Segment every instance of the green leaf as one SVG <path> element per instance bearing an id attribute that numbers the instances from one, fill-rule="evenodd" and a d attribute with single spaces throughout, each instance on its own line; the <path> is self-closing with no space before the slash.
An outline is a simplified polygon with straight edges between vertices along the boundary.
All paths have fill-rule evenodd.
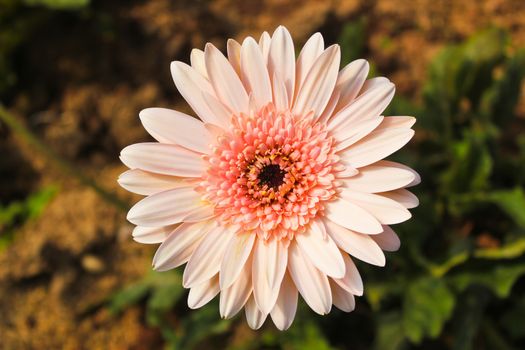
<path id="1" fill-rule="evenodd" d="M 478 258 L 489 259 L 510 259 L 518 257 L 525 253 L 525 237 L 507 243 L 500 247 L 494 248 L 479 249 L 474 252 L 474 257 Z"/>
<path id="2" fill-rule="evenodd" d="M 375 350 L 396 350 L 400 348 L 404 344 L 405 340 L 403 329 L 403 324 L 402 320 L 401 313 L 397 312 L 393 312 L 388 314 L 382 315 L 378 318 L 377 331 L 375 338 L 374 345 Z"/>
<path id="3" fill-rule="evenodd" d="M 403 328 L 406 335 L 412 342 L 419 343 L 424 337 L 428 336 L 434 338 L 440 334 L 444 324 L 451 316 L 454 308 L 455 302 L 454 296 L 443 280 L 434 278 L 425 277 L 411 283 L 406 293 L 403 305 Z"/>
<path id="4" fill-rule="evenodd" d="M 516 188 L 512 190 L 505 190 L 492 192 L 487 195 L 487 200 L 492 202 L 497 205 L 512 218 L 519 227 L 525 228 L 525 194 L 522 188 Z"/>
<path id="5" fill-rule="evenodd" d="M 341 48 L 341 63 L 345 65 L 356 59 L 361 57 L 364 49 L 366 37 L 365 38 L 366 17 L 361 17 L 360 19 L 352 21 L 344 25 L 341 33 L 339 37 L 338 42 Z"/>
<path id="6" fill-rule="evenodd" d="M 135 284 L 129 286 L 118 292 L 110 299 L 109 308 L 110 312 L 115 314 L 121 312 L 126 308 L 134 304 L 138 303 L 141 299 L 145 297 L 149 291 L 150 286 L 142 281 Z"/>
<path id="7" fill-rule="evenodd" d="M 34 6 L 39 5 L 45 6 L 51 9 L 76 9 L 80 8 L 85 7 L 90 4 L 90 0 L 23 0 L 25 4 Z"/>

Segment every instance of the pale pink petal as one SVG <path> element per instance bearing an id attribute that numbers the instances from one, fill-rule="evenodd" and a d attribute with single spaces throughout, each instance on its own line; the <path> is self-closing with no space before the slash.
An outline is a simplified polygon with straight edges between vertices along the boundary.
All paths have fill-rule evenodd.
<path id="1" fill-rule="evenodd" d="M 156 143 L 139 143 L 128 146 L 121 151 L 120 158 L 123 163 L 130 169 L 139 169 L 159 174 L 186 177 L 200 177 L 206 171 L 206 166 L 200 154 L 186 149 L 180 146 Z"/>
<path id="2" fill-rule="evenodd" d="M 353 61 L 346 66 L 339 72 L 336 85 L 335 90 L 339 92 L 339 96 L 337 106 L 335 110 L 337 111 L 346 106 L 354 100 L 360 91 L 365 81 L 369 71 L 369 65 L 367 61 L 363 59 L 359 59 L 354 61 Z"/>
<path id="3" fill-rule="evenodd" d="M 182 96 L 188 103 L 193 110 L 202 121 L 220 126 L 224 126 L 224 121 L 220 120 L 208 106 L 203 94 L 206 93 L 215 97 L 215 93 L 209 81 L 194 69 L 183 62 L 175 61 L 171 63 L 171 71 L 173 79 L 178 90 Z"/>
<path id="4" fill-rule="evenodd" d="M 285 273 L 287 264 L 288 252 L 283 242 L 276 239 L 266 242 L 258 238 L 254 248 L 253 264 L 252 269 L 252 278 L 255 300 L 261 312 L 268 314 L 272 309 L 275 304 L 279 291 L 279 287 Z"/>
<path id="5" fill-rule="evenodd" d="M 191 187 L 181 187 L 151 195 L 143 199 L 134 205 L 128 213 L 127 219 L 135 225 L 151 227 L 165 226 L 178 223 L 184 221 L 190 216 L 197 214 L 203 219 L 197 221 L 205 220 L 214 216 L 213 207 L 203 202 L 200 195 Z"/>
<path id="6" fill-rule="evenodd" d="M 337 246 L 325 231 L 324 224 L 320 221 L 313 221 L 310 225 L 310 229 L 303 233 L 297 234 L 295 238 L 299 247 L 302 251 L 310 260 L 314 266 L 327 275 L 334 278 L 342 278 L 345 273 L 345 266 L 344 261 Z"/>
<path id="7" fill-rule="evenodd" d="M 259 41 L 259 46 L 263 56 L 264 61 L 267 66 L 268 63 L 268 59 L 271 42 L 271 38 L 268 32 L 264 31 L 262 34 Z"/>
<path id="8" fill-rule="evenodd" d="M 374 216 L 381 224 L 386 225 L 394 224 L 403 222 L 407 220 L 411 217 L 411 213 L 403 206 L 399 203 L 391 199 L 381 195 L 354 191 L 349 189 L 343 189 L 340 194 L 342 198 L 359 206 Z"/>
<path id="9" fill-rule="evenodd" d="M 349 229 L 368 234 L 377 234 L 382 232 L 382 227 L 378 220 L 371 214 L 362 208 L 355 204 L 346 200 L 340 198 L 329 202 L 325 206 L 325 216 L 331 221 Z"/>
<path id="10" fill-rule="evenodd" d="M 176 225 L 169 225 L 171 226 L 157 227 L 148 227 L 136 226 L 132 233 L 133 239 L 137 242 L 147 244 L 153 244 L 162 243 L 174 229 L 175 229 Z"/>
<path id="11" fill-rule="evenodd" d="M 239 312 L 246 303 L 252 292 L 251 269 L 251 262 L 249 259 L 236 281 L 228 288 L 221 290 L 220 299 L 220 314 L 222 318 L 230 318 Z"/>
<path id="12" fill-rule="evenodd" d="M 389 117 L 385 117 L 383 122 L 381 126 L 383 128 L 405 128 L 409 129 L 410 128 L 415 124 L 416 120 L 416 118 L 408 116 L 387 116 Z"/>
<path id="13" fill-rule="evenodd" d="M 205 46 L 205 60 L 208 73 L 211 83 L 214 88 L 216 96 L 230 109 L 234 112 L 239 113 L 248 111 L 248 95 L 239 77 L 234 70 L 232 66 L 220 51 L 216 47 L 209 43 Z"/>
<path id="14" fill-rule="evenodd" d="M 320 116 L 327 105 L 334 88 L 336 82 L 340 60 L 340 49 L 338 45 L 333 45 L 326 49 L 324 53 L 320 55 L 307 75 L 298 92 L 293 109 L 294 112 L 301 115 L 314 111 L 314 118 Z"/>
<path id="15" fill-rule="evenodd" d="M 203 282 L 218 273 L 220 269 L 221 262 L 229 242 L 235 233 L 234 231 L 226 227 L 215 225 L 205 236 L 191 256 L 185 268 L 183 276 L 183 286 L 187 288 Z"/>
<path id="16" fill-rule="evenodd" d="M 238 277 L 247 260 L 251 254 L 256 235 L 251 232 L 240 232 L 235 234 L 229 243 L 221 263 L 220 272 L 220 284 L 222 290 L 230 286 Z"/>
<path id="17" fill-rule="evenodd" d="M 186 114 L 173 110 L 162 108 L 149 108 L 141 111 L 139 115 L 142 123 L 149 134 L 161 143 L 177 144 L 195 152 L 206 153 L 210 152 L 209 146 L 212 141 L 211 136 L 201 121 Z"/>
<path id="18" fill-rule="evenodd" d="M 393 97 L 395 92 L 395 85 L 389 82 L 385 82 L 365 92 L 352 102 L 336 113 L 328 122 L 328 129 L 332 131 L 337 139 L 344 139 L 345 129 L 354 127 L 360 123 L 360 122 L 380 116 L 381 114 L 388 105 Z"/>
<path id="19" fill-rule="evenodd" d="M 272 101 L 272 89 L 267 67 L 259 47 L 253 38 L 249 37 L 243 41 L 241 52 L 241 69 L 243 80 L 247 87 L 248 92 L 253 95 L 257 109 L 261 108 Z"/>
<path id="20" fill-rule="evenodd" d="M 375 242 L 370 235 L 362 234 L 349 230 L 335 223 L 326 220 L 325 223 L 327 231 L 340 248 L 356 258 L 373 265 L 384 266 L 386 260 L 383 252 L 379 246 Z"/>
<path id="21" fill-rule="evenodd" d="M 262 313 L 258 308 L 254 300 L 253 294 L 248 300 L 245 306 L 245 313 L 246 319 L 248 324 L 251 329 L 256 330 L 260 328 L 263 324 L 268 314 Z"/>
<path id="22" fill-rule="evenodd" d="M 285 27 L 279 26 L 275 31 L 272 37 L 269 51 L 268 62 L 268 66 L 271 77 L 275 74 L 280 76 L 286 88 L 287 94 L 289 101 L 294 97 L 295 76 L 295 56 L 294 47 L 291 35 Z"/>
<path id="23" fill-rule="evenodd" d="M 338 133 L 337 139 L 336 150 L 342 150 L 352 145 L 364 137 L 369 134 L 381 124 L 384 118 L 383 116 L 379 116 L 361 122 L 352 128 L 348 128 Z"/>
<path id="24" fill-rule="evenodd" d="M 121 174 L 118 179 L 119 185 L 131 192 L 142 195 L 150 195 L 175 188 L 187 186 L 188 182 L 183 180 L 183 178 L 152 173 L 138 169 L 131 169 Z"/>
<path id="25" fill-rule="evenodd" d="M 179 226 L 172 232 L 168 236 L 160 246 L 159 246 L 153 259 L 153 268 L 158 271 L 166 271 L 177 267 L 187 262 L 201 241 L 209 231 L 213 229 L 214 226 L 212 221 L 207 222 L 189 223 L 184 223 Z"/>
<path id="26" fill-rule="evenodd" d="M 312 310 L 321 315 L 327 314 L 331 311 L 332 297 L 328 279 L 325 274 L 318 270 L 302 252 L 294 240 L 289 247 L 289 259 L 288 270 L 299 292 Z"/>
<path id="27" fill-rule="evenodd" d="M 350 178 L 342 180 L 345 187 L 351 190 L 373 193 L 388 191 L 404 187 L 411 183 L 415 178 L 414 172 L 398 167 L 389 166 L 390 162 L 380 161 L 365 167 L 359 169 L 359 174 Z"/>
<path id="28" fill-rule="evenodd" d="M 414 180 L 405 186 L 406 187 L 411 187 L 417 185 L 421 182 L 421 178 L 419 174 L 414 170 L 406 165 L 395 162 L 384 160 L 381 161 L 376 164 L 382 164 L 389 167 L 394 167 L 402 169 L 411 172 L 414 176 Z"/>
<path id="29" fill-rule="evenodd" d="M 342 151 L 338 153 L 341 158 L 355 168 L 359 168 L 376 162 L 392 154 L 406 144 L 414 135 L 414 131 L 410 129 L 398 128 L 394 129 L 389 129 L 375 130 L 371 133 L 356 143 Z"/>
<path id="30" fill-rule="evenodd" d="M 203 77 L 208 78 L 208 75 L 206 69 L 204 57 L 204 53 L 202 50 L 193 48 L 191 52 L 190 57 L 190 61 L 192 68 L 193 68 L 203 76 Z"/>
<path id="31" fill-rule="evenodd" d="M 399 249 L 401 243 L 399 238 L 395 232 L 388 226 L 384 226 L 384 232 L 378 235 L 371 236 L 374 241 L 378 244 L 381 249 L 391 252 L 396 251 Z"/>
<path id="32" fill-rule="evenodd" d="M 356 266 L 348 254 L 343 253 L 343 258 L 345 262 L 345 276 L 340 279 L 333 279 L 339 286 L 351 293 L 355 295 L 363 295 L 363 283 L 359 272 Z M 373 238 L 380 235 L 374 235 Z"/>
<path id="33" fill-rule="evenodd" d="M 275 305 L 270 314 L 273 322 L 280 331 L 288 329 L 292 323 L 296 314 L 298 297 L 298 291 L 288 273 L 286 273 L 283 279 L 280 289 L 276 304 Z"/>
<path id="34" fill-rule="evenodd" d="M 358 170 L 354 168 L 346 162 L 342 160 L 340 160 L 339 163 L 340 164 L 344 166 L 344 169 L 335 173 L 335 176 L 338 178 L 349 178 L 354 176 L 358 174 L 359 172 Z"/>
<path id="35" fill-rule="evenodd" d="M 344 289 L 336 283 L 330 279 L 330 286 L 332 293 L 333 303 L 336 307 L 345 312 L 352 312 L 355 308 L 355 300 L 353 294 Z"/>
<path id="36" fill-rule="evenodd" d="M 207 92 L 203 92 L 202 94 L 207 107 L 215 113 L 215 118 L 220 122 L 219 129 L 224 130 L 228 130 L 231 124 L 231 120 L 233 115 L 233 112 L 215 97 Z M 223 130 L 221 134 L 225 134 Z M 213 125 L 212 123 L 208 125 Z"/>
<path id="37" fill-rule="evenodd" d="M 240 78 L 241 75 L 241 54 L 240 56 L 241 50 L 241 46 L 237 41 L 232 39 L 228 39 L 227 44 L 227 50 L 228 60 L 231 65 L 236 73 Z"/>
<path id="38" fill-rule="evenodd" d="M 278 74 L 274 74 L 272 81 L 273 102 L 276 108 L 276 110 L 281 111 L 285 110 L 289 108 L 289 100 L 284 82 L 280 78 Z"/>
<path id="39" fill-rule="evenodd" d="M 391 199 L 399 203 L 407 209 L 411 209 L 416 207 L 420 204 L 418 198 L 414 194 L 409 191 L 405 189 L 398 189 L 393 191 L 383 192 L 379 193 L 380 195 Z"/>
<path id="40" fill-rule="evenodd" d="M 310 70 L 319 56 L 323 53 L 324 49 L 324 39 L 320 33 L 315 33 L 309 38 L 301 50 L 296 63 L 296 89 L 300 89 L 301 86 Z"/>
<path id="41" fill-rule="evenodd" d="M 199 284 L 195 285 L 190 289 L 188 297 L 188 307 L 191 309 L 197 309 L 203 306 L 213 299 L 220 291 L 218 276 L 216 274 L 214 277 Z"/>
<path id="42" fill-rule="evenodd" d="M 359 93 L 360 94 L 362 94 L 368 91 L 391 81 L 385 77 L 375 77 L 365 81 Z"/>

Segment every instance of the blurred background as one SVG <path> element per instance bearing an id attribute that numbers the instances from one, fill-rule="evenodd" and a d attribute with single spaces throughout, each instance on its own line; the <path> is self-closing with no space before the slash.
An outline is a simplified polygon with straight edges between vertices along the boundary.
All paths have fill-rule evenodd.
<path id="1" fill-rule="evenodd" d="M 525 2 L 520 0 L 455 1 L 451 0 L 267 0 L 261 1 L 199 0 L 104 1 L 98 0 L 0 0 L 0 349 L 480 349 L 525 349 L 525 91 L 522 80 L 525 74 Z M 393 157 L 420 171 L 424 182 L 414 189 L 421 202 L 411 221 L 394 227 L 403 242 L 399 252 L 388 254 L 385 269 L 357 262 L 365 283 L 365 293 L 351 315 L 335 310 L 326 317 L 317 316 L 301 302 L 296 319 L 289 332 L 278 332 L 269 320 L 257 333 L 248 328 L 242 314 L 231 320 L 220 320 L 217 300 L 197 311 L 189 311 L 186 305 L 187 292 L 181 287 L 181 270 L 161 274 L 149 271 L 155 247 L 135 243 L 130 236 L 132 227 L 125 220 L 126 209 L 139 199 L 118 188 L 115 178 L 126 169 L 118 160 L 119 151 L 128 144 L 149 140 L 138 119 L 139 110 L 156 105 L 190 112 L 172 83 L 168 64 L 173 60 L 189 61 L 190 50 L 211 41 L 223 50 L 227 39 L 272 32 L 279 23 L 289 27 L 298 49 L 313 32 L 321 31 L 327 44 L 340 43 L 344 65 L 361 56 L 371 61 L 373 75 L 385 75 L 397 84 L 396 98 L 386 115 L 416 115 L 416 136 L 409 145 Z"/>

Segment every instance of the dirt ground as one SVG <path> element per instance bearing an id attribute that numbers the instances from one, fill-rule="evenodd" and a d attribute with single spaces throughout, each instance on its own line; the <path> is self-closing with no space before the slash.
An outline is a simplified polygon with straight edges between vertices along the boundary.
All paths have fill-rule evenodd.
<path id="1" fill-rule="evenodd" d="M 457 42 L 488 26 L 497 26 L 510 30 L 514 47 L 525 46 L 525 1 L 383 0 L 269 0 L 258 2 L 226 0 L 194 1 L 153 0 L 126 2 L 93 2 L 96 14 L 73 23 L 66 14 L 35 35 L 22 51 L 19 64 L 27 68 L 28 74 L 21 77 L 21 88 L 15 92 L 7 107 L 18 116 L 54 150 L 81 170 L 131 203 L 138 200 L 117 187 L 116 178 L 125 168 L 118 162 L 118 153 L 125 145 L 149 139 L 138 122 L 138 112 L 145 107 L 160 106 L 189 111 L 176 91 L 169 73 L 169 62 L 175 59 L 188 60 L 191 47 L 202 48 L 208 40 L 223 48 L 227 37 L 241 39 L 247 35 L 259 35 L 264 30 L 272 31 L 279 24 L 287 25 L 298 45 L 304 42 L 311 33 L 321 30 L 328 43 L 336 42 L 345 22 L 366 18 L 365 56 L 375 62 L 379 71 L 394 81 L 400 94 L 417 98 L 429 61 L 445 43 Z M 125 214 L 106 202 L 94 192 L 62 172 L 25 142 L 0 126 L 0 150 L 7 156 L 0 161 L 2 202 L 20 198 L 47 184 L 59 184 L 60 190 L 41 217 L 24 225 L 16 234 L 14 241 L 0 256 L 0 349 L 132 349 L 151 348 L 160 342 L 160 334 L 144 326 L 143 311 L 138 307 L 131 308 L 118 316 L 111 315 L 104 306 L 107 298 L 127 284 L 140 278 L 149 270 L 154 248 L 133 242 L 130 235 L 132 227 L 125 221 Z"/>

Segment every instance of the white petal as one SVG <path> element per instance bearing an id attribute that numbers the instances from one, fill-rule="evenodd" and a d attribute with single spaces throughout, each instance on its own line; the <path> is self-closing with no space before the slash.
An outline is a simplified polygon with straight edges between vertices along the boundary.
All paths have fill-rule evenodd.
<path id="1" fill-rule="evenodd" d="M 379 247 L 385 251 L 397 251 L 399 248 L 401 243 L 399 238 L 395 232 L 388 226 L 384 226 L 384 232 L 378 235 L 371 236 L 374 241 L 379 245 Z"/>
<path id="2" fill-rule="evenodd" d="M 221 263 L 220 272 L 220 284 L 222 290 L 230 286 L 238 277 L 247 260 L 251 254 L 256 234 L 249 232 L 239 232 L 233 236 L 229 243 Z"/>
<path id="3" fill-rule="evenodd" d="M 246 303 L 252 292 L 251 273 L 251 259 L 245 265 L 238 278 L 231 286 L 221 291 L 220 298 L 220 314 L 222 318 L 230 318 L 237 314 Z"/>
<path id="4" fill-rule="evenodd" d="M 288 270 L 299 292 L 313 311 L 321 315 L 327 314 L 331 311 L 332 297 L 328 280 L 325 274 L 318 270 L 302 252 L 295 241 L 291 241 L 289 248 L 289 259 Z"/>
<path id="5" fill-rule="evenodd" d="M 210 222 L 184 223 L 179 226 L 172 232 L 167 237 L 157 250 L 153 259 L 153 266 L 156 271 L 166 271 L 177 267 L 187 262 L 190 257 L 206 234 L 213 228 L 213 222 L 209 221 Z"/>
<path id="6" fill-rule="evenodd" d="M 259 41 L 259 46 L 261 51 L 266 65 L 268 64 L 268 59 L 271 42 L 271 38 L 268 32 L 264 31 L 262 34 Z"/>
<path id="7" fill-rule="evenodd" d="M 317 59 L 307 75 L 299 91 L 293 108 L 294 112 L 300 115 L 304 115 L 312 111 L 314 112 L 314 117 L 320 116 L 328 102 L 335 86 L 340 62 L 340 49 L 338 45 L 332 45 Z"/>
<path id="8" fill-rule="evenodd" d="M 140 226 L 154 227 L 172 225 L 184 221 L 189 217 L 193 217 L 194 221 L 201 221 L 214 216 L 213 207 L 202 200 L 200 195 L 191 187 L 181 187 L 151 195 L 143 199 L 134 205 L 128 213 L 127 218 L 130 222 Z"/>
<path id="9" fill-rule="evenodd" d="M 183 276 L 183 285 L 185 288 L 192 287 L 197 284 L 201 283 L 210 278 L 219 272 L 221 262 L 229 242 L 235 233 L 231 230 L 225 227 L 215 225 L 205 236 L 191 256 L 185 268 Z"/>
<path id="10" fill-rule="evenodd" d="M 340 95 L 338 101 L 337 111 L 346 106 L 353 101 L 361 89 L 365 81 L 369 71 L 369 65 L 367 61 L 363 59 L 358 59 L 350 63 L 341 70 L 338 77 L 335 90 L 339 91 Z"/>
<path id="11" fill-rule="evenodd" d="M 324 49 L 324 41 L 323 36 L 319 33 L 315 33 L 309 38 L 301 50 L 296 63 L 296 89 L 300 89 L 301 86 L 310 70 L 319 56 L 323 53 Z"/>
<path id="12" fill-rule="evenodd" d="M 272 88 L 273 96 L 273 102 L 277 111 L 283 111 L 289 108 L 289 100 L 284 82 L 281 80 L 279 75 L 275 74 L 273 76 L 272 82 L 273 90 Z"/>
<path id="13" fill-rule="evenodd" d="M 173 110 L 162 108 L 149 108 L 141 111 L 139 115 L 142 123 L 149 134 L 161 143 L 176 144 L 193 151 L 208 154 L 210 151 L 209 145 L 212 141 L 210 134 L 201 121 L 186 114 Z"/>
<path id="14" fill-rule="evenodd" d="M 380 223 L 374 216 L 355 204 L 340 198 L 333 201 L 328 202 L 325 205 L 325 216 L 331 221 L 349 229 L 368 234 L 377 234 L 383 231 Z"/>
<path id="15" fill-rule="evenodd" d="M 216 275 L 210 279 L 200 284 L 195 285 L 190 289 L 188 297 L 188 304 L 189 308 L 193 309 L 197 309 L 203 306 L 213 299 L 220 291 L 219 284 L 218 276 Z"/>
<path id="16" fill-rule="evenodd" d="M 288 273 L 286 273 L 283 279 L 276 304 L 271 312 L 271 317 L 276 327 L 281 331 L 289 328 L 293 321 L 297 310 L 298 292 Z"/>
<path id="17" fill-rule="evenodd" d="M 241 76 L 241 60 L 240 56 L 241 50 L 241 46 L 237 41 L 232 39 L 228 39 L 227 44 L 227 50 L 228 60 L 231 65 L 239 77 Z"/>
<path id="18" fill-rule="evenodd" d="M 354 232 L 327 220 L 325 223 L 327 231 L 340 248 L 356 258 L 373 265 L 384 266 L 386 261 L 383 251 L 380 248 L 371 237 L 371 236 Z"/>
<path id="19" fill-rule="evenodd" d="M 345 312 L 352 312 L 355 308 L 355 300 L 352 294 L 341 287 L 336 283 L 334 281 L 330 281 L 330 286 L 332 293 L 333 303 L 336 307 Z"/>
<path id="20" fill-rule="evenodd" d="M 132 233 L 132 236 L 134 240 L 140 243 L 149 244 L 153 244 L 162 243 L 174 229 L 175 229 L 176 225 L 169 225 L 171 226 L 157 227 L 148 227 L 136 226 Z"/>
<path id="21" fill-rule="evenodd" d="M 345 273 L 345 266 L 344 261 L 337 246 L 326 232 L 322 222 L 313 221 L 310 226 L 310 229 L 303 233 L 297 234 L 296 233 L 295 238 L 299 247 L 302 251 L 319 270 L 329 276 L 335 278 L 342 278 Z"/>
<path id="22" fill-rule="evenodd" d="M 139 143 L 128 146 L 121 151 L 120 158 L 123 163 L 131 169 L 137 168 L 143 170 L 159 174 L 186 177 L 201 177 L 206 169 L 206 165 L 200 154 L 186 149 L 177 145 L 162 144 L 153 142 L 151 143 Z"/>
<path id="23" fill-rule="evenodd" d="M 252 93 L 257 107 L 261 108 L 272 101 L 272 89 L 267 67 L 259 47 L 253 38 L 249 37 L 243 41 L 241 52 L 241 69 L 243 80 L 246 83 L 248 91 Z"/>
<path id="24" fill-rule="evenodd" d="M 409 187 L 417 185 L 421 182 L 421 178 L 419 174 L 414 170 L 406 165 L 390 161 L 383 160 L 382 162 L 381 160 L 381 164 L 383 164 L 386 166 L 399 168 L 408 171 L 412 172 L 414 176 L 414 180 L 405 187 Z"/>
<path id="25" fill-rule="evenodd" d="M 395 85 L 389 82 L 385 82 L 365 92 L 352 102 L 338 112 L 329 120 L 328 129 L 333 131 L 336 138 L 343 140 L 346 128 L 352 128 L 359 124 L 360 122 L 380 116 L 393 98 L 395 91 Z"/>
<path id="26" fill-rule="evenodd" d="M 253 294 L 248 300 L 245 306 L 245 311 L 246 319 L 248 324 L 251 329 L 256 330 L 260 328 L 263 324 L 266 319 L 267 315 L 263 313 L 258 309 L 254 299 Z"/>
<path id="27" fill-rule="evenodd" d="M 352 190 L 363 192 L 375 193 L 388 191 L 404 187 L 413 182 L 415 178 L 414 172 L 398 167 L 389 166 L 390 163 L 384 161 L 380 161 L 365 167 L 359 169 L 359 174 L 350 178 L 342 180 L 345 187 Z"/>
<path id="28" fill-rule="evenodd" d="M 383 192 L 379 193 L 380 195 L 391 199 L 399 203 L 407 209 L 411 209 L 417 207 L 419 204 L 419 200 L 414 194 L 409 191 L 405 189 L 398 189 L 393 191 Z"/>
<path id="29" fill-rule="evenodd" d="M 356 143 L 342 151 L 338 153 L 341 158 L 355 168 L 359 168 L 376 162 L 390 155 L 405 145 L 414 136 L 414 131 L 410 129 L 398 128 L 393 129 L 387 129 L 375 130 Z"/>
<path id="30" fill-rule="evenodd" d="M 352 260 L 348 254 L 344 253 L 343 256 L 345 263 L 346 272 L 344 277 L 340 279 L 333 279 L 340 287 L 355 295 L 363 295 L 363 283 L 361 277 L 357 268 Z M 374 235 L 373 238 L 380 235 Z"/>
<path id="31" fill-rule="evenodd" d="M 213 111 L 208 106 L 203 94 L 206 93 L 215 97 L 215 93 L 209 81 L 194 69 L 183 62 L 175 61 L 171 63 L 171 71 L 173 79 L 178 90 L 182 96 L 202 121 L 224 127 L 228 127 L 228 121 L 220 120 Z"/>
<path id="32" fill-rule="evenodd" d="M 204 77 L 208 79 L 208 77 L 205 64 L 204 56 L 204 52 L 201 50 L 195 48 L 191 51 L 190 58 L 191 66 Z"/>
<path id="33" fill-rule="evenodd" d="M 384 118 L 383 116 L 379 116 L 366 120 L 364 120 L 351 128 L 346 128 L 340 132 L 338 132 L 336 148 L 337 151 L 342 150 L 350 146 L 360 140 L 364 137 L 369 134 L 381 124 Z"/>
<path id="34" fill-rule="evenodd" d="M 290 102 L 294 95 L 295 77 L 295 54 L 293 42 L 291 35 L 285 27 L 279 26 L 275 31 L 271 40 L 269 52 L 268 65 L 270 76 L 273 76 L 274 73 L 280 76 L 286 88 L 288 98 Z"/>
<path id="35" fill-rule="evenodd" d="M 217 96 L 228 108 L 237 113 L 246 112 L 248 109 L 248 95 L 239 77 L 234 70 L 232 66 L 220 51 L 210 43 L 207 43 L 205 49 L 205 60 L 209 78 Z"/>
<path id="36" fill-rule="evenodd" d="M 259 308 L 263 313 L 268 314 L 274 306 L 278 296 L 280 285 L 286 270 L 288 255 L 288 251 L 283 242 L 279 240 L 275 239 L 268 242 L 258 239 L 254 248 L 253 264 L 252 269 L 252 280 L 255 300 Z"/>
<path id="37" fill-rule="evenodd" d="M 400 223 L 406 221 L 411 217 L 411 213 L 403 206 L 397 202 L 391 199 L 381 195 L 354 191 L 349 189 L 343 189 L 340 194 L 342 198 L 359 206 L 374 216 L 381 224 L 386 225 Z"/>
<path id="38" fill-rule="evenodd" d="M 118 179 L 118 182 L 122 187 L 131 192 L 142 195 L 150 195 L 172 189 L 174 188 L 187 186 L 188 184 L 183 178 L 166 175 L 157 174 L 148 172 L 138 169 L 131 169 L 121 174 Z"/>
<path id="39" fill-rule="evenodd" d="M 415 124 L 416 120 L 416 118 L 408 116 L 388 116 L 387 118 L 386 116 L 381 127 L 388 128 L 405 128 L 409 129 L 410 128 Z"/>
<path id="40" fill-rule="evenodd" d="M 203 97 L 207 105 L 210 110 L 214 111 L 217 120 L 221 120 L 222 125 L 218 128 L 222 130 L 227 130 L 231 125 L 231 119 L 233 115 L 233 112 L 221 102 L 213 95 L 203 92 Z M 212 123 L 207 125 L 213 125 Z"/>

